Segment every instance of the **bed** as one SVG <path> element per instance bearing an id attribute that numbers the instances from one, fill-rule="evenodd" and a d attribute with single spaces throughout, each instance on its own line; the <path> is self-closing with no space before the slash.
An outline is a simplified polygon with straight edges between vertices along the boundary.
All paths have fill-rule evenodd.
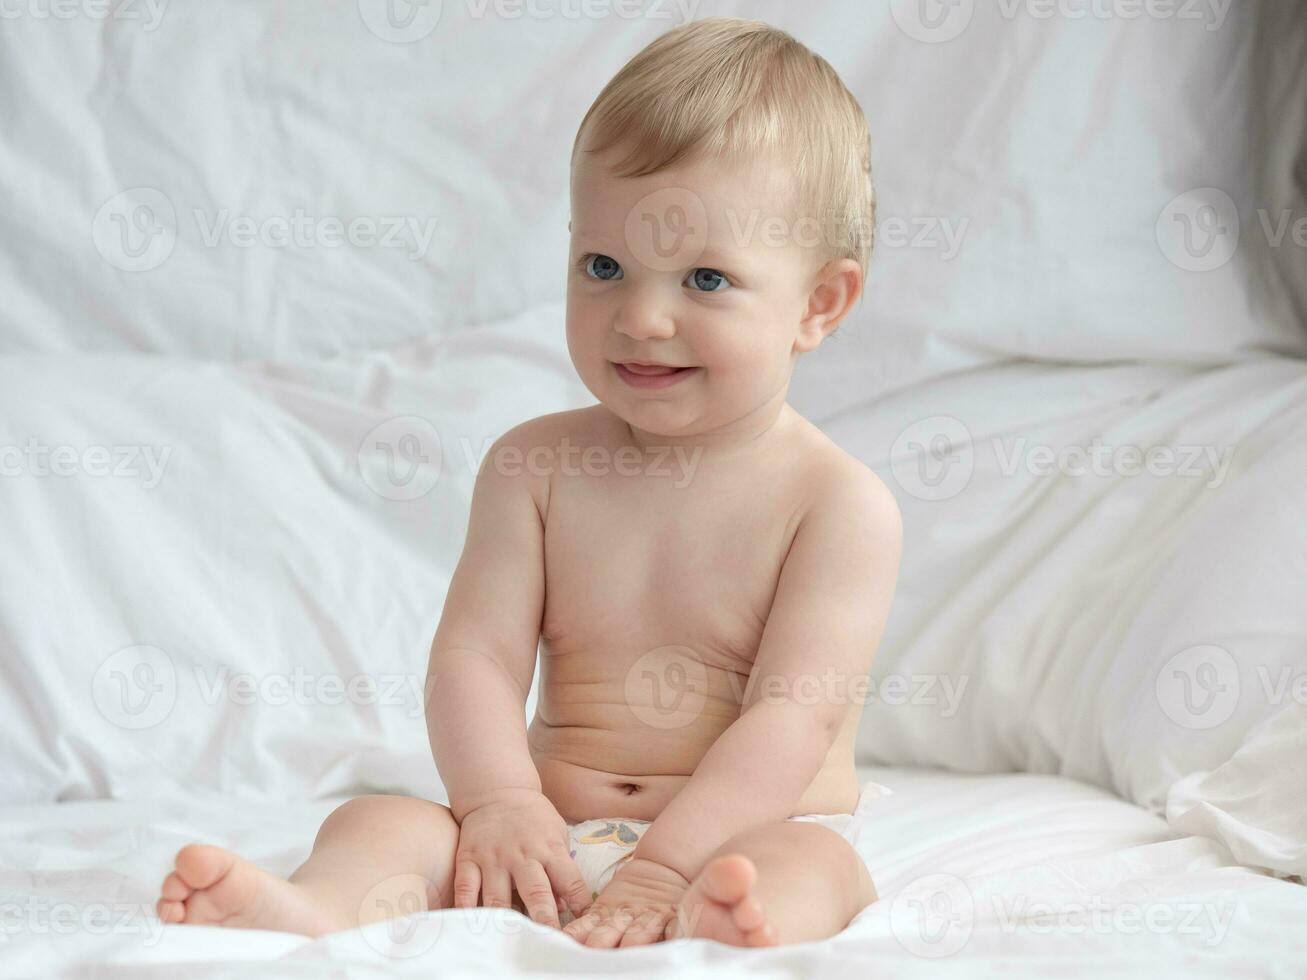
<path id="1" fill-rule="evenodd" d="M 798 366 L 790 402 L 893 488 L 904 516 L 905 560 L 857 744 L 862 776 L 890 786 L 859 841 L 882 898 L 831 941 L 754 952 L 694 941 L 612 953 L 584 950 L 510 912 L 438 912 L 315 940 L 267 932 L 161 927 L 151 908 L 174 851 L 191 839 L 222 843 L 285 873 L 304 858 L 321 817 L 348 795 L 384 790 L 444 799 L 426 744 L 421 693 L 426 653 L 464 533 L 475 470 L 492 439 L 527 417 L 589 404 L 563 342 L 568 152 L 576 124 L 604 81 L 639 47 L 680 20 L 683 5 L 414 5 L 408 20 L 369 0 L 247 3 L 11 5 L 0 23 L 0 738 L 0 975 L 17 976 L 693 975 L 1302 976 L 1307 894 L 1307 302 L 1307 9 L 1290 3 L 1132 4 L 698 3 L 689 14 L 754 16 L 790 30 L 836 65 L 871 120 L 881 216 L 865 301 L 835 336 Z"/>
<path id="2" fill-rule="evenodd" d="M 832 941 L 743 953 L 715 943 L 684 941 L 633 950 L 592 951 L 509 910 L 442 911 L 395 926 L 384 923 L 319 939 L 262 931 L 164 927 L 151 915 L 157 874 L 181 844 L 197 839 L 236 847 L 284 874 L 302 861 L 317 825 L 339 799 L 260 808 L 215 795 L 163 801 L 98 801 L 6 808 L 1 825 L 7 868 L 0 881 L 6 904 L 46 910 L 19 933 L 10 931 L 4 956 L 7 975 L 117 977 L 263 975 L 289 976 L 668 975 L 860 976 L 882 972 L 896 976 L 1103 974 L 1118 976 L 1293 976 L 1307 956 L 1307 894 L 1301 886 L 1241 867 L 1212 840 L 1175 835 L 1161 819 L 1100 790 L 1066 779 L 1028 774 L 976 775 L 865 767 L 859 773 L 895 791 L 876 802 L 858 846 L 877 879 L 881 898 Z"/>

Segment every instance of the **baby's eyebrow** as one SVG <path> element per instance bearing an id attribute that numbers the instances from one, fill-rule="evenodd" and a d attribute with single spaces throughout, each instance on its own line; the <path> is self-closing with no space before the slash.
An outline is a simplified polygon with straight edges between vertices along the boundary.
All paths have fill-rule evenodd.
<path id="1" fill-rule="evenodd" d="M 622 249 L 621 239 L 597 233 L 591 233 L 572 231 L 570 242 L 573 248 L 580 251 L 595 252 L 610 254 L 616 250 Z"/>
<path id="2" fill-rule="evenodd" d="M 722 247 L 709 244 L 704 249 L 696 261 L 697 266 L 720 264 L 727 265 L 738 263 L 742 257 L 736 249 Z"/>
<path id="3" fill-rule="evenodd" d="M 621 238 L 599 232 L 575 228 L 571 234 L 571 246 L 574 252 L 605 254 L 620 258 L 629 252 L 628 246 Z M 710 242 L 686 269 L 707 267 L 726 269 L 746 265 L 746 253 L 732 246 Z"/>
<path id="4" fill-rule="evenodd" d="M 616 236 L 605 230 L 599 228 L 587 226 L 582 226 L 575 222 L 572 223 L 571 234 L 573 238 L 577 238 L 603 240 L 615 239 L 620 240 L 620 229 Z"/>

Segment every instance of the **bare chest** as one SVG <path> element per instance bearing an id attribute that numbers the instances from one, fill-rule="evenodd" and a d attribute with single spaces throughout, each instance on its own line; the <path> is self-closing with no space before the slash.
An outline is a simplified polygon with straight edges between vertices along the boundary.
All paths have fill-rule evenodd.
<path id="1" fill-rule="evenodd" d="M 745 482 L 707 479 L 687 486 L 609 477 L 561 481 L 552 493 L 545 528 L 545 603 L 542 630 L 548 653 L 605 651 L 623 661 L 667 644 L 690 646 L 709 663 L 753 662 L 795 526 L 796 501 L 780 488 L 765 489 Z"/>

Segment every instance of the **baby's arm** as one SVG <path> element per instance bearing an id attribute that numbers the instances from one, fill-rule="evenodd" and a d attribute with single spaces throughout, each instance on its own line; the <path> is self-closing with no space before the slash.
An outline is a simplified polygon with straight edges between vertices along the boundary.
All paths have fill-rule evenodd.
<path id="1" fill-rule="evenodd" d="M 453 576 L 431 650 L 427 681 L 427 725 L 435 762 L 450 797 L 450 808 L 461 829 L 454 885 L 456 906 L 472 906 L 483 892 L 486 905 L 507 906 L 511 898 L 510 876 L 533 919 L 557 923 L 555 895 L 565 898 L 575 913 L 589 898 L 579 872 L 569 857 L 566 824 L 542 792 L 540 780 L 528 748 L 524 708 L 535 667 L 544 598 L 543 507 L 547 492 L 545 478 L 519 466 L 515 476 L 495 465 L 501 450 L 512 445 L 525 453 L 532 441 L 533 422 L 510 430 L 492 446 L 477 476 L 464 551 Z"/>
<path id="2" fill-rule="evenodd" d="M 429 659 L 427 720 L 432 749 L 455 819 L 504 790 L 519 789 L 540 792 L 541 784 L 527 746 L 525 704 L 534 672 L 544 595 L 543 530 L 531 483 L 538 478 L 520 467 L 521 475 L 508 476 L 493 464 L 501 448 L 523 437 L 519 427 L 503 435 L 487 453 L 476 480 L 464 549 L 450 584 Z"/>
<path id="3" fill-rule="evenodd" d="M 709 748 L 688 782 L 658 816 L 633 854 L 673 869 L 692 881 L 718 846 L 745 829 L 788 818 L 821 767 L 850 708 L 849 687 L 857 676 L 866 674 L 885 625 L 895 585 L 901 546 L 901 526 L 897 505 L 881 481 L 859 465 L 843 465 L 820 484 L 785 559 L 739 717 Z M 827 675 L 842 681 L 838 686 L 822 686 Z"/>

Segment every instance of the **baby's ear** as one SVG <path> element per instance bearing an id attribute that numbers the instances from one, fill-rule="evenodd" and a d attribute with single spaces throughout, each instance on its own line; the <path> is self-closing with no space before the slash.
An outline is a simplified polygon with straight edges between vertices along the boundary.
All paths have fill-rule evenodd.
<path id="1" fill-rule="evenodd" d="M 816 276 L 809 296 L 807 309 L 800 323 L 794 347 L 796 352 L 803 353 L 816 349 L 825 338 L 834 331 L 860 297 L 864 285 L 860 265 L 850 257 L 830 261 L 821 267 Z"/>

